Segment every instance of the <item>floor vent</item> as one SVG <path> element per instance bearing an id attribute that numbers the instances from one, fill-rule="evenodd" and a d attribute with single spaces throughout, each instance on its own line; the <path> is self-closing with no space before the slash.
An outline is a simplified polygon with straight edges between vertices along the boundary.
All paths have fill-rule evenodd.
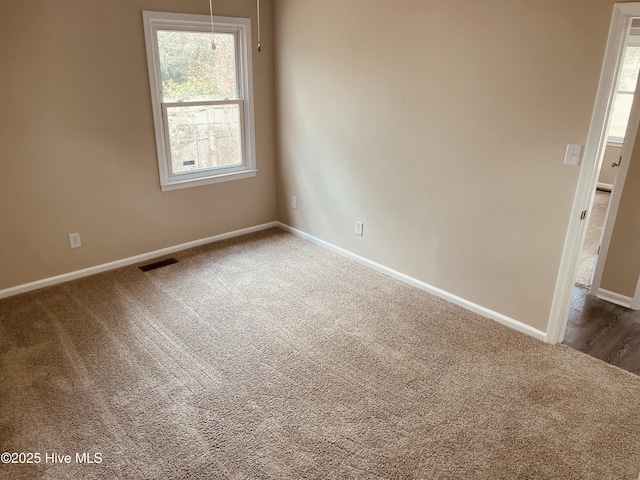
<path id="1" fill-rule="evenodd" d="M 141 271 L 145 272 L 163 267 L 173 264 L 178 263 L 178 260 L 172 257 L 173 258 L 170 258 L 159 261 L 138 267 Z"/>

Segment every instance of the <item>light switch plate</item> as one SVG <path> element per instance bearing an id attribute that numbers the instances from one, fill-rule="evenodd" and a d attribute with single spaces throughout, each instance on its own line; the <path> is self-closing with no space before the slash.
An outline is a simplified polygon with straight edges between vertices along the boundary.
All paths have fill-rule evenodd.
<path id="1" fill-rule="evenodd" d="M 582 145 L 568 144 L 564 160 L 564 164 L 573 166 L 577 166 L 579 165 L 582 149 Z"/>

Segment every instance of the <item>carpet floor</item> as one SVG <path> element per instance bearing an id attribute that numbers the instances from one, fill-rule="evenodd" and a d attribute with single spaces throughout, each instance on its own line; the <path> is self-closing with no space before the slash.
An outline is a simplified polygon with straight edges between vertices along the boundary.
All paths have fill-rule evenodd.
<path id="1" fill-rule="evenodd" d="M 276 229 L 177 253 L 178 263 L 144 273 L 132 266 L 0 301 L 0 452 L 40 453 L 40 464 L 0 464 L 1 479 L 637 479 L 640 468 L 640 378 L 564 346 L 547 345 Z M 70 463 L 57 463 L 63 455 L 70 455 Z"/>
<path id="2" fill-rule="evenodd" d="M 606 191 L 597 190 L 595 196 L 584 245 L 579 260 L 579 265 L 575 284 L 588 288 L 591 286 L 591 279 L 597 256 L 611 193 Z"/>

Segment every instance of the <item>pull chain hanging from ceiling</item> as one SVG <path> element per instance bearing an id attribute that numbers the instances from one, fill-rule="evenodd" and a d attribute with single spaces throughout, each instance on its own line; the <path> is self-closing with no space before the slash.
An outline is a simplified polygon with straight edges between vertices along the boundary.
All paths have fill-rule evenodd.
<path id="1" fill-rule="evenodd" d="M 212 50 L 216 50 L 215 38 L 214 33 L 214 22 L 212 4 L 212 0 L 209 0 L 210 12 L 211 28 L 212 38 L 212 42 L 211 46 Z"/>
<path id="2" fill-rule="evenodd" d="M 260 20 L 260 0 L 257 0 L 257 31 L 258 41 L 257 46 L 258 52 L 261 52 L 261 41 Z"/>

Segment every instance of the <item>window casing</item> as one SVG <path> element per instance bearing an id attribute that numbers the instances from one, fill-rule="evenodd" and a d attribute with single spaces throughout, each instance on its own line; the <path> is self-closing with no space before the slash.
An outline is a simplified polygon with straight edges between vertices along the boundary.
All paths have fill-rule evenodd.
<path id="1" fill-rule="evenodd" d="M 615 93 L 608 133 L 608 145 L 621 146 L 624 140 L 627 125 L 635 92 L 636 82 L 640 68 L 640 37 L 637 33 L 627 36 Z"/>
<path id="2" fill-rule="evenodd" d="M 250 19 L 229 17 L 214 17 L 214 36 L 211 32 L 211 20 L 209 16 L 144 11 L 143 16 L 161 190 L 165 191 L 251 177 L 257 173 L 255 157 L 252 72 Z M 215 38 L 216 50 L 210 46 Z"/>

